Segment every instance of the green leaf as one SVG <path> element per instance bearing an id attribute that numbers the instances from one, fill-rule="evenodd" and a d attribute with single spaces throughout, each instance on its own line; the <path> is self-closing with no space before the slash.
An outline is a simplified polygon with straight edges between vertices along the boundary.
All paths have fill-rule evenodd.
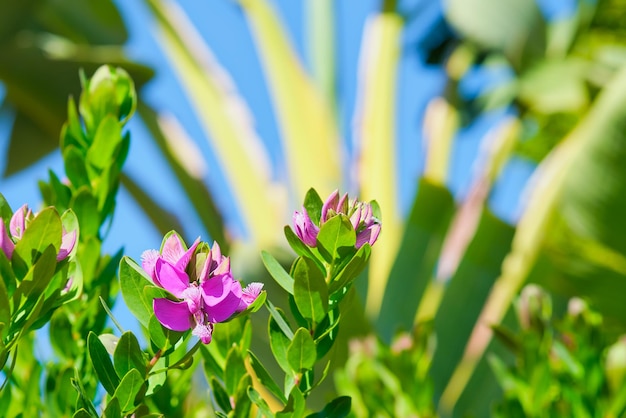
<path id="1" fill-rule="evenodd" d="M 231 412 L 232 408 L 228 394 L 221 383 L 214 377 L 212 376 L 209 380 L 210 385 L 215 401 L 219 407 L 226 412 Z"/>
<path id="2" fill-rule="evenodd" d="M 254 388 L 250 386 L 247 390 L 248 398 L 249 396 L 250 401 L 256 405 L 261 413 L 266 417 L 271 417 L 274 415 L 266 401 L 260 395 Z"/>
<path id="3" fill-rule="evenodd" d="M 15 291 L 17 283 L 15 275 L 11 263 L 7 258 L 3 251 L 0 251 L 0 276 L 6 287 L 8 295 L 11 297 Z"/>
<path id="4" fill-rule="evenodd" d="M 281 418 L 300 417 L 304 415 L 305 410 L 306 406 L 304 397 L 302 393 L 298 387 L 294 386 L 290 393 L 288 402 L 284 409 L 276 414 L 276 418 Z"/>
<path id="5" fill-rule="evenodd" d="M 325 406 L 323 410 L 317 413 L 311 414 L 306 417 L 308 418 L 342 418 L 346 417 L 350 413 L 351 405 L 351 398 L 348 396 L 342 396 L 335 399 Z"/>
<path id="6" fill-rule="evenodd" d="M 73 187 L 77 189 L 83 187 L 90 188 L 90 179 L 85 166 L 85 157 L 83 152 L 79 150 L 76 146 L 71 145 L 63 149 L 63 155 L 65 172 Z"/>
<path id="7" fill-rule="evenodd" d="M 229 395 L 233 397 L 236 394 L 240 380 L 246 373 L 245 365 L 240 351 L 238 347 L 232 347 L 229 352 L 226 358 L 226 363 L 224 371 L 224 381 L 226 390 Z"/>
<path id="8" fill-rule="evenodd" d="M 27 303 L 34 303 L 37 299 L 45 297 L 44 294 L 54 275 L 57 264 L 56 256 L 57 251 L 51 244 L 43 252 L 35 264 L 31 267 L 21 283 L 20 283 L 13 296 L 15 304 L 23 297 L 27 299 Z M 20 310 L 24 307 L 20 305 Z"/>
<path id="9" fill-rule="evenodd" d="M 285 372 L 290 373 L 291 369 L 290 365 L 287 359 L 287 352 L 290 342 L 290 338 L 285 335 L 285 334 L 274 318 L 274 316 L 270 316 L 269 320 L 268 331 L 270 341 L 270 347 L 275 359 L 279 365 Z M 276 315 L 280 316 L 279 311 L 276 311 Z M 293 339 L 293 332 L 292 337 Z"/>
<path id="10" fill-rule="evenodd" d="M 251 416 L 250 412 L 252 404 L 248 395 L 248 388 L 252 386 L 252 380 L 250 375 L 245 375 L 240 381 L 239 386 L 238 384 L 237 392 L 234 398 L 235 408 L 233 418 L 248 418 Z"/>
<path id="11" fill-rule="evenodd" d="M 120 383 L 119 377 L 116 373 L 112 362 L 104 346 L 100 341 L 96 333 L 90 332 L 88 336 L 88 349 L 92 364 L 100 381 L 105 389 L 110 395 L 114 395 L 115 392 Z"/>
<path id="12" fill-rule="evenodd" d="M 149 321 L 148 330 L 151 341 L 155 344 L 158 349 L 165 349 L 164 354 L 169 354 L 176 343 L 185 334 L 182 332 L 174 331 L 164 327 L 158 320 L 154 314 L 152 314 Z"/>
<path id="13" fill-rule="evenodd" d="M 311 188 L 307 192 L 305 196 L 304 203 L 304 208 L 306 209 L 309 216 L 315 225 L 319 226 L 321 218 L 321 211 L 323 206 L 323 202 L 319 195 L 315 189 Z"/>
<path id="14" fill-rule="evenodd" d="M 271 315 L 271 317 L 274 321 L 283 334 L 290 340 L 293 338 L 293 333 L 290 327 L 286 321 L 283 313 L 278 310 L 269 300 L 266 300 L 266 306 Z"/>
<path id="15" fill-rule="evenodd" d="M 294 285 L 293 293 L 296 304 L 303 317 L 315 323 L 320 323 L 325 317 L 328 310 L 328 290 L 324 276 L 317 266 L 315 262 L 307 258 L 301 257 L 296 260 L 293 271 Z"/>
<path id="16" fill-rule="evenodd" d="M 295 372 L 299 372 L 310 369 L 314 366 L 316 359 L 316 349 L 315 344 L 308 330 L 304 328 L 299 328 L 296 332 L 287 350 L 287 358 L 290 366 Z"/>
<path id="17" fill-rule="evenodd" d="M 329 287 L 329 293 L 332 294 L 342 289 L 350 284 L 360 275 L 367 265 L 371 252 L 371 247 L 369 243 L 365 243 L 350 260 L 346 266 L 341 270 L 339 274 L 335 276 Z"/>
<path id="18" fill-rule="evenodd" d="M 78 396 L 76 400 L 76 410 L 83 410 L 88 416 L 93 417 L 97 417 L 99 416 L 90 398 L 86 393 L 81 381 L 81 377 L 77 368 L 74 368 L 74 377 L 70 380 L 72 385 L 76 390 L 78 392 Z"/>
<path id="19" fill-rule="evenodd" d="M 250 360 L 250 364 L 254 371 L 259 382 L 265 386 L 272 394 L 285 403 L 287 402 L 287 399 L 282 392 L 280 388 L 263 365 L 255 355 L 250 351 L 248 351 L 248 355 Z"/>
<path id="20" fill-rule="evenodd" d="M 72 333 L 72 325 L 65 310 L 61 309 L 55 311 L 50 320 L 50 342 L 54 350 L 55 354 L 64 359 L 70 359 L 77 355 L 77 348 Z"/>
<path id="21" fill-rule="evenodd" d="M 72 416 L 72 418 L 97 418 L 98 416 L 97 414 L 91 415 L 86 409 L 82 408 L 80 409 L 78 409 Z"/>
<path id="22" fill-rule="evenodd" d="M 0 192 L 0 217 L 5 224 L 6 225 L 7 225 L 11 218 L 13 214 L 13 211 L 12 211 L 10 206 L 3 195 Z"/>
<path id="23" fill-rule="evenodd" d="M 143 269 L 127 256 L 124 256 L 120 262 L 119 272 L 120 286 L 123 298 L 130 311 L 144 327 L 148 328 L 153 312 L 152 303 L 147 298 L 144 292 L 145 286 L 152 286 L 150 279 Z"/>
<path id="24" fill-rule="evenodd" d="M 21 240 L 19 240 L 15 247 L 15 253 L 30 266 L 34 264 L 39 256 L 48 246 L 52 245 L 58 254 L 60 248 L 62 233 L 62 225 L 60 217 L 55 208 L 50 207 L 41 211 L 37 215 L 30 223 L 24 232 Z"/>
<path id="25" fill-rule="evenodd" d="M 292 277 L 287 273 L 276 259 L 272 255 L 265 251 L 261 251 L 261 257 L 264 264 L 267 270 L 274 279 L 280 286 L 290 294 L 294 295 L 294 281 Z"/>
<path id="26" fill-rule="evenodd" d="M 100 217 L 98 209 L 98 204 L 97 200 L 86 187 L 81 187 L 73 197 L 70 204 L 74 211 L 81 227 L 81 234 L 83 235 L 83 239 L 90 237 L 97 237 L 100 227 Z"/>
<path id="27" fill-rule="evenodd" d="M 284 233 L 287 240 L 290 246 L 298 256 L 309 258 L 315 261 L 323 272 L 325 268 L 323 264 L 323 260 L 317 251 L 313 252 L 312 249 L 305 244 L 299 239 L 290 226 L 284 226 Z"/>
<path id="28" fill-rule="evenodd" d="M 113 397 L 108 401 L 107 405 L 102 414 L 103 418 L 122 418 L 122 411 L 120 407 L 120 403 L 117 397 Z"/>
<path id="29" fill-rule="evenodd" d="M 135 398 L 141 389 L 144 383 L 144 379 L 138 370 L 132 368 L 122 379 L 117 388 L 114 395 L 115 398 L 119 399 L 120 404 L 122 411 L 129 411 L 134 406 Z"/>
<path id="30" fill-rule="evenodd" d="M 318 244 L 317 248 L 324 259 L 329 264 L 334 264 L 339 259 L 348 255 L 354 248 L 356 241 L 356 234 L 352 225 L 348 217 L 342 214 L 333 217 L 325 223 L 322 226 L 317 237 Z"/>
<path id="31" fill-rule="evenodd" d="M 4 281 L 4 276 L 0 280 L 0 342 L 4 340 L 8 334 L 9 326 L 11 318 L 11 306 L 8 291 Z"/>
<path id="32" fill-rule="evenodd" d="M 382 303 L 380 313 L 376 321 L 376 327 L 381 338 L 389 343 L 397 328 L 408 330 L 411 329 L 419 306 L 427 286 L 431 280 L 440 252 L 447 229 L 455 209 L 454 199 L 447 188 L 432 183 L 423 177 L 419 183 L 419 188 L 404 230 L 404 235 L 389 276 Z"/>
<path id="33" fill-rule="evenodd" d="M 113 358 L 116 372 L 120 376 L 125 376 L 131 369 L 135 369 L 142 375 L 144 375 L 146 370 L 146 360 L 140 347 L 137 339 L 133 333 L 128 331 L 123 333 L 116 346 Z"/>
<path id="34" fill-rule="evenodd" d="M 152 396 L 157 393 L 163 388 L 166 383 L 167 375 L 164 371 L 163 373 L 158 373 L 150 374 L 148 381 L 148 388 L 146 392 L 145 396 L 148 397 Z"/>

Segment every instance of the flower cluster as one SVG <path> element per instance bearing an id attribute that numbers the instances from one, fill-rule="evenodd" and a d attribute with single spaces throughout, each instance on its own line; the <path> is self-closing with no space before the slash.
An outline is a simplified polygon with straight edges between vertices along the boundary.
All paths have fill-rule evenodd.
<path id="1" fill-rule="evenodd" d="M 370 203 L 358 201 L 357 199 L 353 199 L 349 200 L 347 193 L 340 197 L 338 190 L 335 190 L 326 200 L 323 204 L 319 221 L 315 221 L 311 219 L 305 207 L 303 207 L 301 212 L 295 211 L 293 217 L 294 226 L 295 232 L 302 242 L 311 247 L 317 246 L 317 236 L 321 226 L 331 218 L 340 214 L 346 215 L 350 220 L 353 227 L 356 233 L 356 248 L 360 248 L 366 243 L 373 245 L 380 233 L 381 227 L 381 222 L 373 215 L 372 206 Z"/>
<path id="2" fill-rule="evenodd" d="M 252 283 L 242 290 L 241 283 L 233 278 L 230 267 L 230 259 L 222 255 L 217 242 L 210 249 L 206 244 L 202 246 L 199 238 L 186 251 L 183 243 L 177 234 L 173 233 L 165 240 L 161 252 L 154 250 L 147 250 L 142 255 L 142 265 L 155 284 L 171 293 L 179 301 L 175 301 L 165 298 L 156 298 L 153 302 L 154 315 L 164 327 L 176 331 L 185 331 L 191 328 L 193 334 L 206 344 L 210 343 L 215 323 L 226 321 L 236 313 L 244 310 L 253 303 L 264 286 L 260 283 Z"/>
<path id="3" fill-rule="evenodd" d="M 14 213 L 9 224 L 9 231 L 7 231 L 4 222 L 0 219 L 0 248 L 9 260 L 12 257 L 16 242 L 22 239 L 23 235 L 29 224 L 36 216 L 25 204 Z M 64 230 L 62 236 L 60 248 L 56 258 L 58 262 L 68 257 L 75 245 L 77 237 L 76 231 L 67 232 Z"/>

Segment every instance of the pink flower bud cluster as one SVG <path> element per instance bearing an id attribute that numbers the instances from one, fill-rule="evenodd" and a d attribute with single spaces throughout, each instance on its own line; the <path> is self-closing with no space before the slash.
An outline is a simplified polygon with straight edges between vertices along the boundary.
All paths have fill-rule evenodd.
<path id="1" fill-rule="evenodd" d="M 302 242 L 311 247 L 317 246 L 317 237 L 321 226 L 333 217 L 342 214 L 348 217 L 356 233 L 356 248 L 360 248 L 366 243 L 373 245 L 379 236 L 381 229 L 381 222 L 373 214 L 372 207 L 370 203 L 358 201 L 357 199 L 349 200 L 347 193 L 340 197 L 338 190 L 335 190 L 327 199 L 323 204 L 320 217 L 319 222 L 313 222 L 304 206 L 301 212 L 295 211 L 293 216 L 294 228 L 296 234 Z"/>

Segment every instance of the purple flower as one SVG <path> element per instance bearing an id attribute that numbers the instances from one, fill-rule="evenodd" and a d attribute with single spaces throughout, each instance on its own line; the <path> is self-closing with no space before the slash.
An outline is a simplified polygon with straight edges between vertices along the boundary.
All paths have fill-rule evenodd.
<path id="1" fill-rule="evenodd" d="M 11 238 L 7 232 L 4 222 L 0 218 L 0 247 L 8 259 L 10 260 L 12 256 L 15 246 Z"/>
<path id="2" fill-rule="evenodd" d="M 356 233 L 356 242 L 355 247 L 360 248 L 366 243 L 373 245 L 379 236 L 381 229 L 381 222 L 373 214 L 371 203 L 363 202 L 354 199 L 350 200 L 347 193 L 340 197 L 338 190 L 335 190 L 326 200 L 323 204 L 318 228 L 310 218 L 305 208 L 303 208 L 302 213 L 296 211 L 293 216 L 295 232 L 302 242 L 311 247 L 315 247 L 317 236 L 322 225 L 338 214 L 342 214 L 348 216 Z"/>
<path id="3" fill-rule="evenodd" d="M 294 226 L 296 235 L 307 245 L 312 247 L 316 247 L 316 239 L 319 232 L 319 228 L 313 223 L 305 208 L 303 207 L 301 212 L 295 211 L 293 217 Z"/>
<path id="4" fill-rule="evenodd" d="M 222 255 L 218 244 L 214 243 L 208 252 L 200 250 L 196 253 L 199 242 L 199 238 L 187 251 L 176 234 L 172 234 L 165 242 L 161 253 L 154 250 L 147 251 L 142 255 L 144 268 L 153 278 L 154 283 L 168 291 L 178 300 L 174 301 L 166 298 L 157 298 L 152 302 L 155 315 L 161 324 L 167 328 L 176 331 L 185 331 L 192 328 L 192 333 L 206 344 L 211 342 L 214 323 L 226 321 L 236 313 L 244 309 L 255 300 L 262 288 L 262 284 L 254 283 L 242 290 L 241 284 L 233 278 L 230 266 L 230 259 Z M 189 263 L 193 258 L 195 263 Z"/>
<path id="5" fill-rule="evenodd" d="M 14 241 L 22 239 L 23 235 L 29 224 L 36 216 L 25 204 L 16 211 L 11 218 L 9 226 L 10 234 L 6 231 L 6 227 L 3 221 L 0 233 L 0 247 L 4 252 L 6 256 L 10 259 L 12 255 L 15 246 Z M 76 231 L 66 232 L 63 228 L 61 243 L 59 251 L 56 257 L 57 261 L 61 261 L 68 257 L 75 245 L 77 237 Z"/>
<path id="6" fill-rule="evenodd" d="M 156 259 L 161 258 L 176 266 L 180 270 L 185 270 L 195 250 L 200 242 L 200 237 L 197 238 L 189 249 L 185 250 L 180 238 L 176 233 L 172 233 L 166 240 L 163 245 L 162 252 L 160 253 L 156 250 L 148 250 L 144 251 L 141 257 L 142 259 L 142 266 L 157 285 L 162 287 L 155 274 Z"/>
<path id="7" fill-rule="evenodd" d="M 373 216 L 371 204 L 369 203 L 354 201 L 351 205 L 351 211 L 350 220 L 356 232 L 356 248 L 361 248 L 366 242 L 373 246 L 379 235 L 381 230 L 381 225 L 379 220 Z"/>

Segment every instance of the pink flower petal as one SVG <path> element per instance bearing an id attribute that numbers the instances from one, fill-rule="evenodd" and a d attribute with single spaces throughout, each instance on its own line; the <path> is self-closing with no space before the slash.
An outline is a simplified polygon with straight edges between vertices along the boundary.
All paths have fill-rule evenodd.
<path id="1" fill-rule="evenodd" d="M 12 256 L 15 246 L 8 233 L 5 225 L 1 218 L 0 220 L 0 249 L 5 253 L 6 257 L 10 260 Z"/>
<path id="2" fill-rule="evenodd" d="M 142 262 L 142 266 L 143 268 L 157 285 L 163 287 L 156 278 L 155 272 L 156 262 L 160 255 L 157 250 L 151 249 L 152 250 L 147 250 L 143 252 L 141 256 Z"/>
<path id="3" fill-rule="evenodd" d="M 185 331 L 191 328 L 191 316 L 189 312 L 187 302 L 174 302 L 164 298 L 157 298 L 153 300 L 153 307 L 155 315 L 161 324 L 170 330 L 179 331 Z"/>
<path id="4" fill-rule="evenodd" d="M 201 285 L 204 292 L 205 311 L 210 322 L 221 322 L 227 319 L 235 313 L 239 307 L 242 295 L 242 291 L 240 283 L 232 279 L 230 275 L 212 277 Z"/>
<path id="5" fill-rule="evenodd" d="M 336 210 L 339 199 L 339 192 L 337 189 L 331 193 L 324 203 L 322 207 L 321 214 L 321 222 L 326 222 L 328 219 L 327 212 L 328 214 L 329 209 Z"/>
<path id="6" fill-rule="evenodd" d="M 20 239 L 22 236 L 26 227 L 26 221 L 27 215 L 30 211 L 28 208 L 27 204 L 25 204 L 17 210 L 13 215 L 10 222 L 10 231 L 12 236 L 18 239 Z"/>
<path id="7" fill-rule="evenodd" d="M 200 242 L 200 237 L 198 237 L 194 242 L 190 248 L 185 252 L 182 255 L 175 263 L 176 267 L 181 270 L 183 271 L 187 268 L 189 261 L 190 261 L 193 254 Z"/>
<path id="8" fill-rule="evenodd" d="M 59 261 L 64 260 L 71 252 L 74 247 L 76 242 L 77 236 L 76 230 L 69 233 L 63 233 L 62 240 L 59 252 L 56 258 L 58 262 Z"/>
<path id="9" fill-rule="evenodd" d="M 162 287 L 178 298 L 182 298 L 182 294 L 189 286 L 189 277 L 185 272 L 178 269 L 173 265 L 161 258 L 158 258 L 155 266 L 155 276 Z"/>
<path id="10" fill-rule="evenodd" d="M 264 283 L 252 282 L 245 287 L 242 291 L 242 295 L 240 304 L 237 310 L 242 311 L 252 304 L 257 298 L 262 290 Z"/>
<path id="11" fill-rule="evenodd" d="M 167 239 L 163 245 L 161 255 L 164 259 L 170 263 L 175 265 L 182 256 L 184 255 L 185 251 L 178 235 L 173 232 Z"/>
<path id="12" fill-rule="evenodd" d="M 213 325 L 210 323 L 204 324 L 199 322 L 192 331 L 192 334 L 197 337 L 205 344 L 209 344 L 212 339 Z"/>
<path id="13" fill-rule="evenodd" d="M 319 228 L 313 223 L 305 208 L 303 207 L 301 212 L 295 211 L 293 216 L 294 230 L 296 234 L 304 244 L 311 247 L 315 247 L 317 243 L 317 236 L 319 232 Z"/>

